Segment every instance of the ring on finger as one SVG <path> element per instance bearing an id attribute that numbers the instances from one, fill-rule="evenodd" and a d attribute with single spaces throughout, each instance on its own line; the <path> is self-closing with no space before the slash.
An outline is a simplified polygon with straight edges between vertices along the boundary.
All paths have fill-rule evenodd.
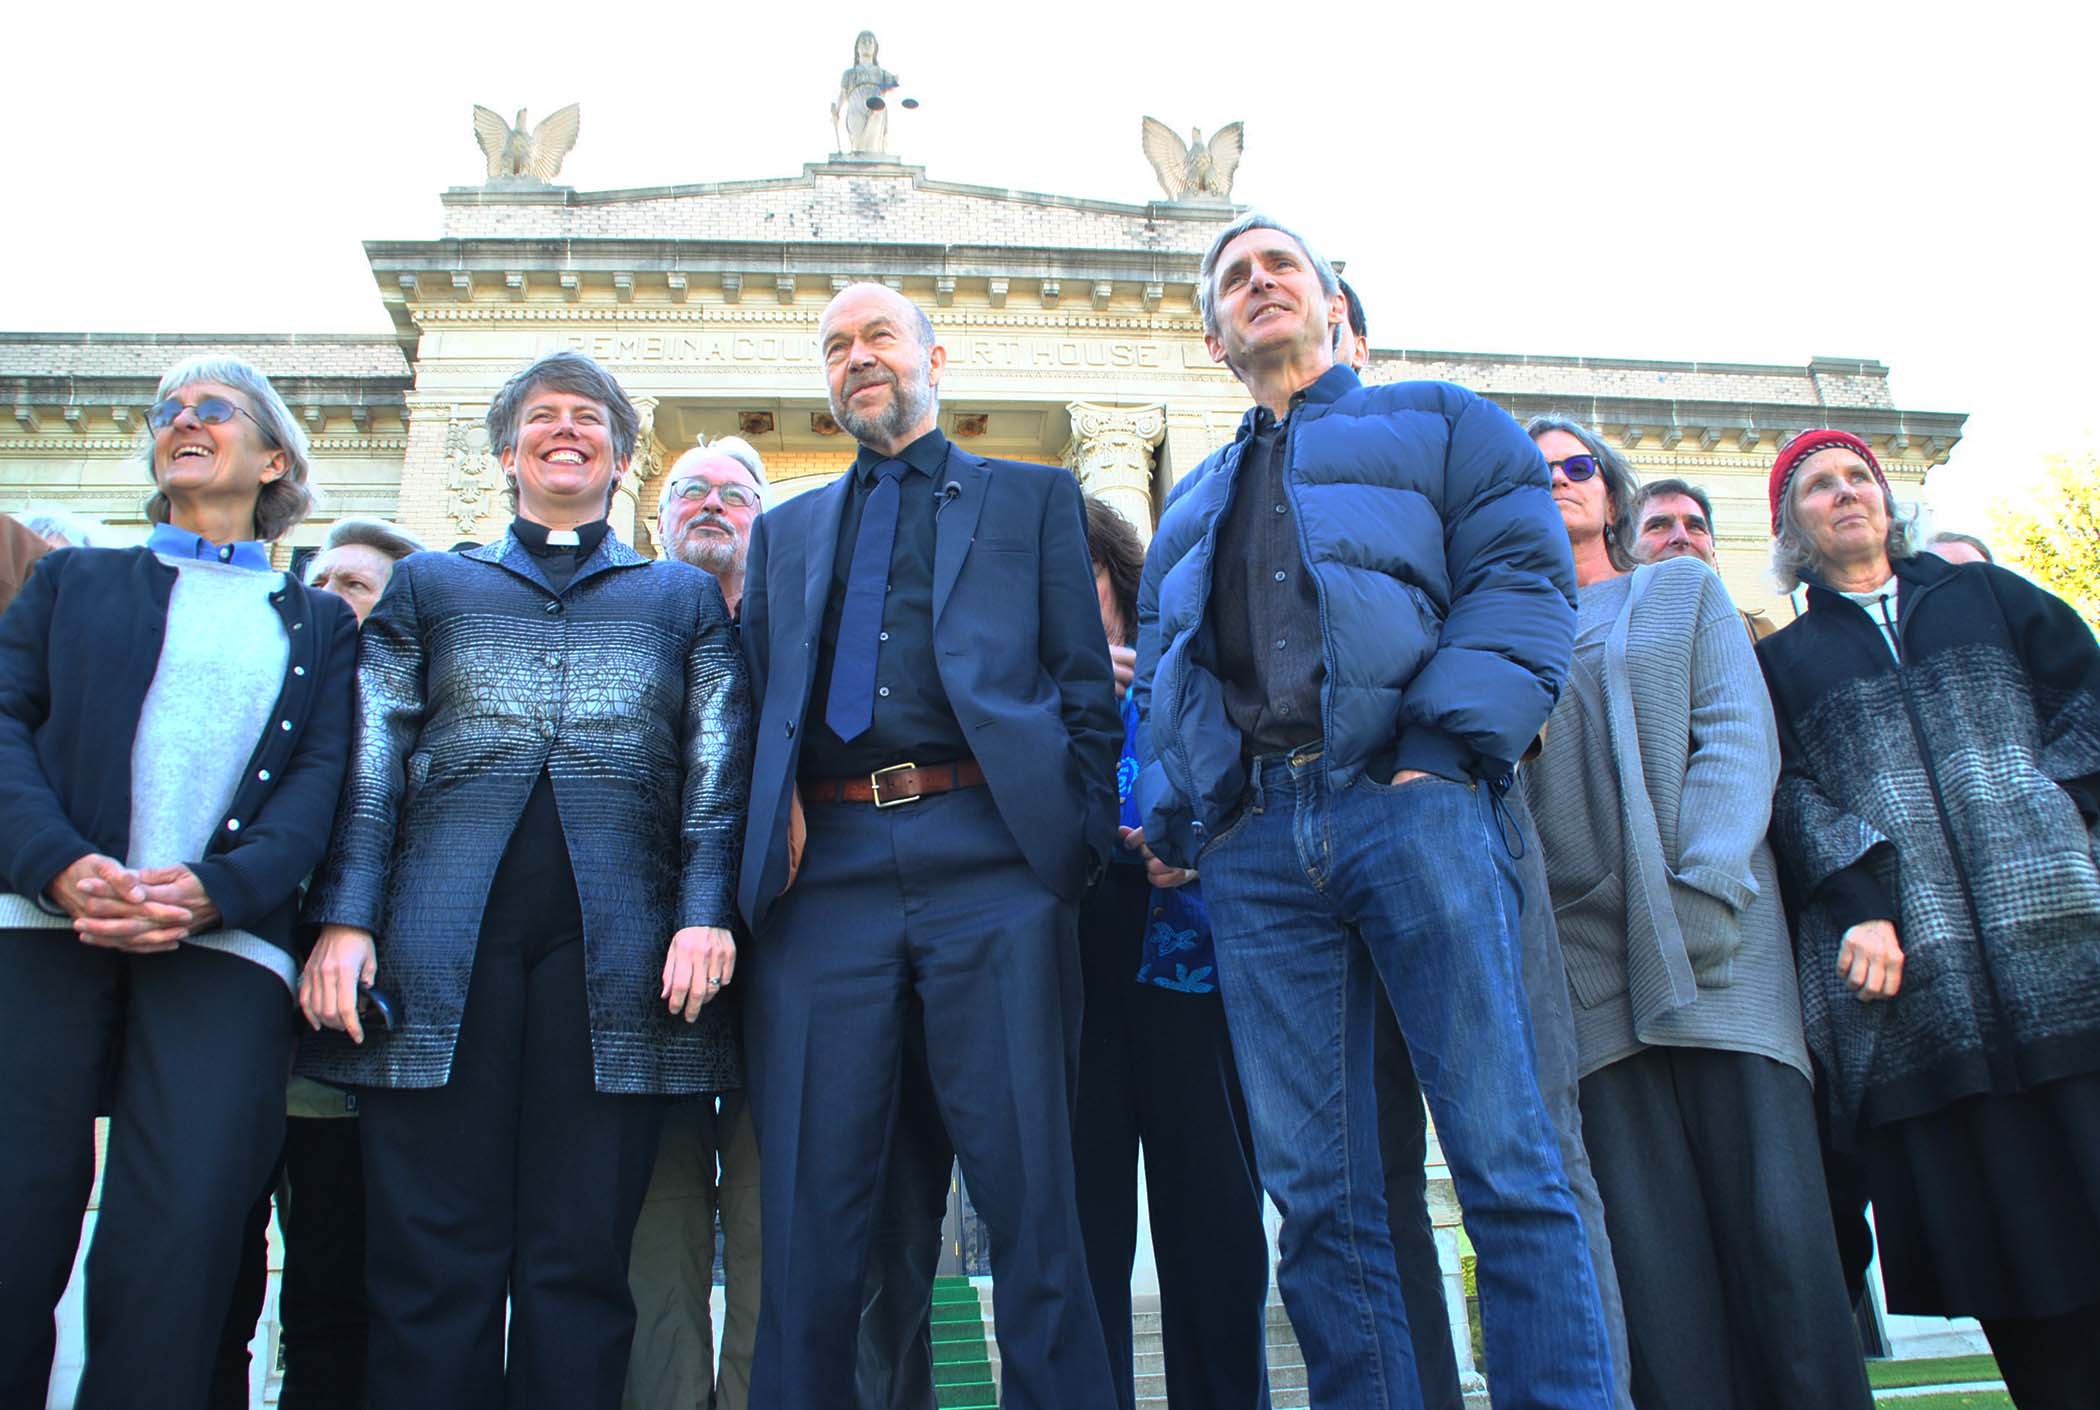
<path id="1" fill-rule="evenodd" d="M 710 988 L 719 988 L 724 982 L 723 978 L 716 976 L 710 976 L 707 981 Z"/>

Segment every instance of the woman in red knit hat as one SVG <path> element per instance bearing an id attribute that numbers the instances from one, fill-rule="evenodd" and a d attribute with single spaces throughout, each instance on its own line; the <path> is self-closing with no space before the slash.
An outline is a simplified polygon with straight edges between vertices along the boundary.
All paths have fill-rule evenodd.
<path id="1" fill-rule="evenodd" d="M 2100 876 L 2093 831 L 2100 814 L 2100 645 L 2067 605 L 2006 570 L 1918 554 L 1871 448 L 1850 433 L 1817 428 L 1784 446 L 1771 475 L 1775 574 L 1783 590 L 1806 584 L 1808 611 L 1758 647 L 1782 739 L 1772 838 L 1792 882 L 1803 1015 L 1832 1144 L 1855 1153 L 1874 1212 L 1890 1310 L 1979 1318 L 2021 1410 L 2092 1405 L 2100 1379 Z"/>

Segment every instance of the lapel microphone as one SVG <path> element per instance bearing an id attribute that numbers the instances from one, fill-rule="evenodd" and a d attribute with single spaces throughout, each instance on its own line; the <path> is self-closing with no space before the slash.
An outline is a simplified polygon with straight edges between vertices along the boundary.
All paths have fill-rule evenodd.
<path id="1" fill-rule="evenodd" d="M 958 480 L 950 480 L 941 489 L 936 510 L 936 522 L 940 516 L 941 512 L 959 497 L 963 489 Z"/>

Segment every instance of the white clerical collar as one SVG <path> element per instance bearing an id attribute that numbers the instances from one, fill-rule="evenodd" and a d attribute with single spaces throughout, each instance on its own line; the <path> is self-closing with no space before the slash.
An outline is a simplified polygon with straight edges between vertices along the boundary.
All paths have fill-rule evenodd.
<path id="1" fill-rule="evenodd" d="M 579 547 L 581 542 L 579 534 L 574 529 L 549 529 L 546 534 L 546 543 L 548 547 Z"/>

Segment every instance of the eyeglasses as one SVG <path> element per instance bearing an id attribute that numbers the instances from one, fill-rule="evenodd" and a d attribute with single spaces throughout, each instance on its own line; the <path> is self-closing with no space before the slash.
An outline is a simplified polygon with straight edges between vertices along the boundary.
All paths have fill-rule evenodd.
<path id="1" fill-rule="evenodd" d="M 1589 454 L 1578 454 L 1561 459 L 1548 461 L 1549 477 L 1552 470 L 1559 469 L 1569 481 L 1577 483 L 1587 481 L 1599 472 L 1601 467 L 1597 457 Z"/>
<path id="2" fill-rule="evenodd" d="M 210 395 L 191 405 L 185 404 L 173 397 L 161 400 L 147 410 L 148 426 L 157 433 L 172 425 L 184 410 L 191 411 L 199 422 L 208 425 L 228 423 L 236 414 L 248 416 L 272 445 L 276 444 L 276 439 L 262 422 L 244 408 L 225 398 Z"/>
<path id="3" fill-rule="evenodd" d="M 692 502 L 704 501 L 710 493 L 718 494 L 724 506 L 737 509 L 755 508 L 760 502 L 759 491 L 746 485 L 731 483 L 718 484 L 702 479 L 689 479 L 680 482 L 672 489 L 673 497 Z"/>

